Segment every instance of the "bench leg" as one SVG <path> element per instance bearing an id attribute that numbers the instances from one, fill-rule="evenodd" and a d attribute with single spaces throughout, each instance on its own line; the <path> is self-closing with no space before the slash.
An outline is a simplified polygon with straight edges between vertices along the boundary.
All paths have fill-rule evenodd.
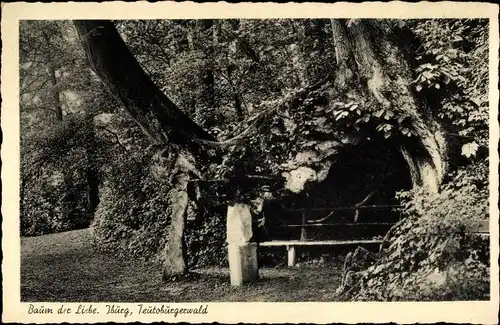
<path id="1" fill-rule="evenodd" d="M 287 246 L 288 266 L 289 267 L 293 267 L 295 264 L 296 253 L 296 249 L 295 246 Z"/>

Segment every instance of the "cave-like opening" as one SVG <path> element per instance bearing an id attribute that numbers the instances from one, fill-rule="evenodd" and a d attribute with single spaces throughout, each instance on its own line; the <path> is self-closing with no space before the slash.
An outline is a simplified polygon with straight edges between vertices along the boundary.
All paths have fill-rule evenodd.
<path id="1" fill-rule="evenodd" d="M 264 206 L 262 214 L 265 219 L 265 226 L 257 232 L 261 240 L 288 240 L 292 239 L 315 240 L 366 238 L 383 235 L 393 223 L 398 220 L 399 215 L 391 206 L 396 205 L 395 195 L 397 191 L 410 189 L 412 185 L 410 173 L 407 164 L 397 146 L 389 142 L 377 143 L 373 141 L 365 140 L 355 146 L 347 148 L 338 154 L 335 161 L 332 165 L 326 179 L 309 187 L 305 192 L 288 196 L 281 200 L 269 202 Z M 367 208 L 356 209 L 355 206 L 362 206 Z"/>

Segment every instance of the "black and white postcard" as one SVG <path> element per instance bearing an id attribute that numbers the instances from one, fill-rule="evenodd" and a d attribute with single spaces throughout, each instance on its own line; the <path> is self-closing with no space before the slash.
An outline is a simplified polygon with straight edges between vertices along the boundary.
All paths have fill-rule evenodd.
<path id="1" fill-rule="evenodd" d="M 87 3 L 11 3 L 2 5 L 2 62 L 1 81 L 3 260 L 3 320 L 24 323 L 148 322 L 155 321 L 201 323 L 288 323 L 429 322 L 496 323 L 499 303 L 498 266 L 498 6 L 485 3 L 419 3 L 305 4 L 91 2 Z"/>

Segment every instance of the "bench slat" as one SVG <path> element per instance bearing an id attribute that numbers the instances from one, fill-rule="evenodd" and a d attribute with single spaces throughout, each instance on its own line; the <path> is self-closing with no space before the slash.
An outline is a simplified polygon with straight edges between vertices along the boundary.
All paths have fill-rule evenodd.
<path id="1" fill-rule="evenodd" d="M 286 228 L 291 227 L 309 227 L 330 226 L 334 227 L 339 226 L 351 226 L 355 227 L 370 226 L 387 226 L 396 224 L 394 223 L 388 223 L 390 222 L 384 223 L 381 222 L 377 223 L 364 223 L 360 222 L 358 223 L 336 223 L 338 224 L 332 223 L 325 223 L 313 224 L 315 223 L 307 224 L 301 224 L 303 225 L 297 224 L 285 225 L 281 226 Z"/>
<path id="2" fill-rule="evenodd" d="M 384 241 L 381 239 L 373 239 L 371 240 L 335 240 L 313 241 L 286 240 L 280 241 L 268 241 L 259 243 L 259 246 L 268 246 L 266 247 L 275 246 L 334 246 L 341 245 L 364 244 L 380 244 Z"/>
<path id="3" fill-rule="evenodd" d="M 482 221 L 478 226 L 478 227 L 475 231 L 475 233 L 482 234 L 489 234 L 490 229 L 489 225 L 489 221 Z"/>

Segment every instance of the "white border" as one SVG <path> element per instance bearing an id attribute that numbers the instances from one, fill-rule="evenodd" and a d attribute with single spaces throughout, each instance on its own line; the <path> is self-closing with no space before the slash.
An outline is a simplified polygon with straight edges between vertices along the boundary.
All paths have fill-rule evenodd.
<path id="1" fill-rule="evenodd" d="M 3 278 L 3 321 L 30 322 L 38 323 L 51 322 L 91 322 L 108 321 L 123 322 L 127 321 L 209 322 L 216 321 L 222 323 L 253 322 L 329 323 L 334 322 L 350 323 L 365 322 L 431 323 L 440 321 L 449 322 L 495 324 L 497 320 L 499 302 L 498 265 L 498 151 L 499 127 L 497 122 L 499 93 L 497 88 L 498 82 L 498 5 L 479 3 L 434 2 L 408 3 L 399 2 L 383 3 L 370 2 L 357 4 L 348 3 L 322 4 L 317 3 L 295 4 L 210 3 L 198 4 L 190 2 L 136 3 L 108 2 L 104 3 L 14 3 L 2 4 L 2 59 L 1 92 L 3 98 L 1 116 L 4 139 L 2 146 L 2 176 L 3 188 L 2 199 L 3 231 L 2 246 L 4 257 L 2 266 Z M 180 315 L 176 318 L 165 316 L 143 316 L 135 315 L 126 319 L 121 316 L 110 317 L 103 314 L 93 316 L 27 315 L 27 303 L 20 303 L 19 177 L 19 128 L 18 21 L 25 19 L 139 19 L 184 18 L 318 18 L 454 18 L 481 17 L 490 19 L 490 162 L 491 202 L 490 206 L 491 220 L 491 301 L 485 302 L 391 303 L 209 303 L 207 316 Z M 57 307 L 61 304 L 43 303 L 45 307 Z M 104 310 L 104 304 L 92 304 Z M 183 308 L 200 304 L 182 304 Z M 136 304 L 121 304 L 134 308 Z"/>

